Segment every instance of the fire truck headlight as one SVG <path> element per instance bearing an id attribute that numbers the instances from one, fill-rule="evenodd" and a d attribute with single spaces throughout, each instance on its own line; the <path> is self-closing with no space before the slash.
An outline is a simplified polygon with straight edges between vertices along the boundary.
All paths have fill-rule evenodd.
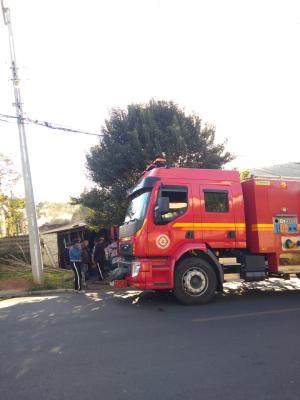
<path id="1" fill-rule="evenodd" d="M 134 262 L 131 264 L 132 268 L 132 277 L 136 277 L 138 275 L 141 265 L 141 263 L 139 262 Z"/>

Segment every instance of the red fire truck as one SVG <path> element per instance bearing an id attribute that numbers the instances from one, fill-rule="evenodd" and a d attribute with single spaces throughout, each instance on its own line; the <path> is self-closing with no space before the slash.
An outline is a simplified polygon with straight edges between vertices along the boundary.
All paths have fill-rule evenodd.
<path id="1" fill-rule="evenodd" d="M 260 281 L 272 276 L 286 278 L 295 273 L 300 277 L 300 235 L 299 231 L 300 199 L 300 180 L 289 178 L 284 179 L 253 177 L 241 182 L 237 171 L 178 168 L 167 168 L 160 160 L 145 172 L 137 184 L 129 193 L 130 202 L 123 225 L 119 229 L 119 251 L 121 257 L 114 286 L 129 286 L 143 290 L 172 290 L 179 301 L 185 304 L 205 304 L 212 300 L 217 290 L 222 292 L 223 282 L 241 279 L 247 281 Z"/>

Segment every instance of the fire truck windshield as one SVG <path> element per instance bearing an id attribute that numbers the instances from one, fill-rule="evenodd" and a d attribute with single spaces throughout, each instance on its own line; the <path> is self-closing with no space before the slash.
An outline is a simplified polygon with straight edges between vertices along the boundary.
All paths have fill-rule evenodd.
<path id="1" fill-rule="evenodd" d="M 125 217 L 124 224 L 128 224 L 132 222 L 141 222 L 144 220 L 148 205 L 150 197 L 151 191 L 145 191 L 132 198 L 127 210 Z"/>

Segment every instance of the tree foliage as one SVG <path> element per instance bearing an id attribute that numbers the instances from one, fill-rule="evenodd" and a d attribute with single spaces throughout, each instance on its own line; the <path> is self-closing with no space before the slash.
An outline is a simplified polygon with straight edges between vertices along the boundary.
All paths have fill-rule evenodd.
<path id="1" fill-rule="evenodd" d="M 95 211 L 90 222 L 107 225 L 114 223 L 118 224 L 122 221 L 127 204 L 126 199 L 126 191 L 137 181 L 140 174 L 159 154 L 165 151 L 169 165 L 179 167 L 208 168 L 220 168 L 225 164 L 233 159 L 232 154 L 225 150 L 225 143 L 215 144 L 215 129 L 213 125 L 203 124 L 200 118 L 196 115 L 188 115 L 173 102 L 159 101 L 151 101 L 147 104 L 133 104 L 128 106 L 126 110 L 116 109 L 112 110 L 102 129 L 103 138 L 97 146 L 93 147 L 87 157 L 87 167 L 89 176 L 96 185 L 94 189 L 84 192 L 79 199 L 73 199 L 73 202 L 81 204 Z"/>
<path id="2" fill-rule="evenodd" d="M 0 235 L 12 236 L 26 233 L 27 229 L 25 214 L 25 201 L 23 198 L 19 198 L 14 195 L 15 186 L 20 179 L 20 175 L 15 169 L 12 160 L 8 157 L 0 153 Z"/>
<path id="3" fill-rule="evenodd" d="M 27 233 L 27 226 L 25 216 L 25 200 L 20 198 L 12 197 L 5 196 L 0 194 L 0 210 L 4 215 L 4 219 L 5 229 L 4 229 L 6 236 L 13 236 Z M 1 231 L 3 231 L 3 227 L 0 227 Z"/>

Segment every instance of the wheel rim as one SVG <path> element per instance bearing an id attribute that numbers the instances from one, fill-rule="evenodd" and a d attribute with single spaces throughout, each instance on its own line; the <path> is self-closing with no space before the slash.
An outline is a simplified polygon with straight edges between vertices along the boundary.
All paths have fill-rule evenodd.
<path id="1" fill-rule="evenodd" d="M 183 274 L 182 281 L 182 285 L 186 293 L 192 296 L 199 296 L 204 294 L 207 289 L 208 285 L 208 277 L 205 271 L 204 272 L 201 268 L 195 267 L 191 267 Z"/>

